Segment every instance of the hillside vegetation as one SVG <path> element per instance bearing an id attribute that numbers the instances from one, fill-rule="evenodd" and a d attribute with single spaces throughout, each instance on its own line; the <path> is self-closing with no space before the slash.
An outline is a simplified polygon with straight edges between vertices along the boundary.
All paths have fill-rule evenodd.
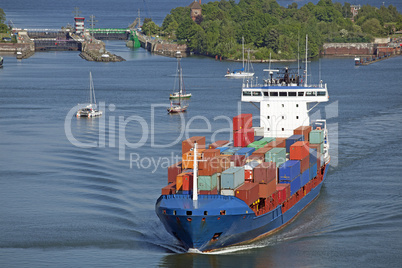
<path id="1" fill-rule="evenodd" d="M 240 0 L 238 4 L 233 0 L 223 0 L 202 4 L 202 15 L 197 17 L 195 21 L 190 18 L 190 7 L 180 7 L 173 9 L 165 18 L 161 26 L 157 25 L 149 19 L 145 20 L 142 28 L 145 34 L 158 34 L 163 38 L 177 41 L 181 43 L 186 43 L 191 51 L 199 54 L 215 56 L 216 55 L 231 59 L 241 58 L 241 41 L 244 36 L 246 47 L 251 50 L 253 59 L 268 59 L 271 52 L 273 59 L 297 59 L 298 48 L 302 54 L 305 46 L 305 35 L 309 35 L 309 57 L 318 56 L 324 42 L 371 42 L 374 37 L 386 37 L 394 32 L 402 29 L 402 16 L 393 5 L 379 8 L 363 4 L 353 22 L 349 3 L 342 4 L 334 3 L 330 0 L 320 0 L 316 5 L 309 3 L 299 8 L 296 2 L 285 8 L 281 6 L 274 0 Z"/>

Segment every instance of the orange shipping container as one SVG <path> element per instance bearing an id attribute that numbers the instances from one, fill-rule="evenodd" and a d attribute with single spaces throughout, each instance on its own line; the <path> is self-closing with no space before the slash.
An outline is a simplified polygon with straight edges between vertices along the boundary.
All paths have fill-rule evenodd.
<path id="1" fill-rule="evenodd" d="M 296 142 L 290 146 L 290 156 L 289 154 L 290 160 L 301 160 L 308 156 L 309 154 L 309 142 L 305 141 L 298 141 Z"/>
<path id="2" fill-rule="evenodd" d="M 183 154 L 182 157 L 182 163 L 183 169 L 193 169 L 194 167 L 194 152 L 192 151 L 188 151 L 188 152 Z M 201 160 L 202 158 L 202 154 L 205 149 L 200 149 L 198 150 L 197 151 L 197 160 Z"/>
<path id="3" fill-rule="evenodd" d="M 192 137 L 183 141 L 182 142 L 182 154 L 184 154 L 191 150 L 193 147 L 194 149 L 194 142 L 197 142 L 197 148 L 200 149 L 205 149 L 205 137 L 201 136 L 196 136 Z"/>
<path id="4" fill-rule="evenodd" d="M 304 136 L 304 140 L 307 141 L 309 140 L 309 133 L 311 132 L 312 128 L 311 126 L 301 126 L 297 128 L 293 131 L 294 136 L 295 135 L 302 135 Z"/>
<path id="5" fill-rule="evenodd" d="M 179 190 L 188 191 L 192 190 L 193 186 L 193 173 L 180 173 L 176 178 L 176 191 L 181 191 Z"/>

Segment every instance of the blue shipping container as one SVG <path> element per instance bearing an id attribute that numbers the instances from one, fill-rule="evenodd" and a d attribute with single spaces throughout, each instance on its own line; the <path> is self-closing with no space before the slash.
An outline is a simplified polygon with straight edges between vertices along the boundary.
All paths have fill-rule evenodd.
<path id="1" fill-rule="evenodd" d="M 301 175 L 299 175 L 291 181 L 286 181 L 288 182 L 282 181 L 279 182 L 281 183 L 290 183 L 290 195 L 292 195 L 298 191 L 301 187 Z"/>
<path id="2" fill-rule="evenodd" d="M 229 155 L 234 155 L 237 151 L 241 149 L 243 147 L 234 147 L 227 149 L 224 154 Z"/>
<path id="3" fill-rule="evenodd" d="M 215 148 L 220 150 L 220 154 L 221 154 L 225 151 L 229 149 L 229 147 L 219 147 Z"/>
<path id="4" fill-rule="evenodd" d="M 264 137 L 262 136 L 254 136 L 254 141 L 258 141 L 262 139 Z"/>
<path id="5" fill-rule="evenodd" d="M 309 177 L 310 173 L 309 174 L 309 169 L 305 170 L 301 175 L 301 187 L 302 187 L 308 183 L 310 179 Z"/>
<path id="6" fill-rule="evenodd" d="M 244 168 L 242 167 L 232 167 L 222 172 L 221 177 L 221 189 L 234 189 L 244 183 L 245 174 L 244 172 Z"/>
<path id="7" fill-rule="evenodd" d="M 315 148 L 311 148 L 309 149 L 310 155 L 310 167 L 315 164 L 317 163 L 317 149 Z"/>
<path id="8" fill-rule="evenodd" d="M 298 160 L 289 160 L 279 166 L 278 172 L 279 174 L 279 181 L 290 181 L 300 174 L 301 169 L 300 168 L 300 161 Z"/>
<path id="9" fill-rule="evenodd" d="M 251 147 L 244 147 L 242 148 L 236 152 L 235 151 L 235 155 L 245 155 L 245 157 L 247 157 L 251 155 L 255 150 L 255 148 Z"/>
<path id="10" fill-rule="evenodd" d="M 310 180 L 317 176 L 317 163 L 313 164 L 315 165 L 311 165 L 313 166 L 309 168 L 309 178 Z"/>
<path id="11" fill-rule="evenodd" d="M 294 135 L 290 136 L 290 137 L 286 139 L 286 152 L 289 153 L 290 151 L 290 146 L 296 142 L 299 141 L 304 141 L 304 136 L 302 135 Z"/>

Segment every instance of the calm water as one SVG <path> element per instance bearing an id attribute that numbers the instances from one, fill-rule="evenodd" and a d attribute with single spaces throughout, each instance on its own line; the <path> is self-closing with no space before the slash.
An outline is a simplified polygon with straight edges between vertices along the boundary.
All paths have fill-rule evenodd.
<path id="1" fill-rule="evenodd" d="M 229 139 L 228 119 L 240 111 L 258 115 L 258 110 L 249 104 L 240 104 L 240 80 L 226 80 L 223 75 L 234 64 L 201 57 L 184 58 L 182 62 L 186 87 L 193 95 L 188 112 L 183 117 L 166 115 L 165 109 L 169 102 L 167 98 L 173 87 L 176 64 L 175 59 L 152 55 L 142 49 L 131 50 L 120 41 L 106 42 L 106 48 L 128 60 L 120 63 L 95 63 L 82 60 L 76 52 L 51 52 L 37 53 L 29 59 L 18 61 L 12 56 L 5 56 L 5 66 L 0 71 L 0 240 L 0 267 L 7 267 L 153 267 L 157 266 L 178 267 L 335 267 L 352 265 L 362 267 L 398 267 L 401 262 L 402 239 L 401 230 L 402 222 L 401 173 L 402 112 L 401 81 L 402 56 L 366 66 L 355 67 L 351 58 L 325 58 L 311 63 L 312 81 L 321 79 L 329 85 L 330 103 L 319 106 L 313 117 L 327 117 L 330 129 L 332 166 L 319 198 L 290 225 L 270 237 L 246 246 L 229 248 L 213 254 L 184 254 L 180 244 L 164 230 L 154 211 L 154 204 L 167 180 L 166 168 L 180 152 L 183 131 L 189 135 L 204 135 L 208 138 Z M 78 1 L 34 1 L 19 1 L 3 5 L 7 15 L 19 27 L 57 28 L 69 22 L 74 6 L 79 6 L 84 13 L 98 16 L 100 26 L 126 26 L 138 8 L 143 8 L 143 1 L 118 1 L 121 5 L 108 5 L 107 1 L 86 2 L 80 5 Z M 93 76 L 97 100 L 104 103 L 104 116 L 91 120 L 71 118 L 74 106 L 87 100 L 90 70 Z M 170 9 L 188 2 L 175 1 L 147 1 L 148 11 L 161 20 Z M 267 65 L 255 64 L 254 68 L 260 80 Z"/>

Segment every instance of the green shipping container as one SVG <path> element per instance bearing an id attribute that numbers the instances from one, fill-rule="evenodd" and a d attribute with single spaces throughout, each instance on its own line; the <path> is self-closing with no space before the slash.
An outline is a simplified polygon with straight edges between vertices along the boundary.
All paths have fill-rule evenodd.
<path id="1" fill-rule="evenodd" d="M 312 144 L 319 144 L 323 142 L 324 140 L 324 130 L 312 130 L 309 134 L 309 142 Z"/>
<path id="2" fill-rule="evenodd" d="M 276 138 L 269 137 L 265 137 L 260 140 L 261 141 L 266 141 L 264 142 L 269 143 L 276 140 Z"/>
<path id="3" fill-rule="evenodd" d="M 275 162 L 277 167 L 285 162 L 286 162 L 286 148 L 272 148 L 272 149 L 268 151 L 265 155 L 265 162 Z"/>
<path id="4" fill-rule="evenodd" d="M 204 190 L 209 191 L 213 190 L 217 188 L 217 180 L 218 182 L 217 174 L 219 173 L 216 173 L 210 176 L 198 176 L 198 190 Z"/>
<path id="5" fill-rule="evenodd" d="M 257 151 L 260 147 L 261 148 L 267 144 L 267 142 L 263 140 L 258 140 L 260 141 L 253 141 L 255 142 L 248 144 L 250 145 L 246 146 L 251 148 L 252 147 L 256 149 Z"/>

